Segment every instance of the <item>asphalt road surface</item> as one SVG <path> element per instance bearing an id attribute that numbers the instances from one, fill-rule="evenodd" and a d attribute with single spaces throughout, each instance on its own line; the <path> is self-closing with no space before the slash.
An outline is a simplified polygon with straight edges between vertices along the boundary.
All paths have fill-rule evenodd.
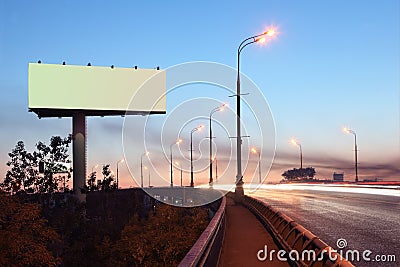
<path id="1" fill-rule="evenodd" d="M 253 193 L 248 192 L 249 195 L 259 199 L 283 212 L 319 237 L 329 245 L 338 251 L 355 250 L 360 251 L 360 261 L 351 261 L 355 266 L 400 266 L 400 190 L 350 187 L 337 187 L 316 185 L 310 186 L 278 185 L 276 186 L 268 186 Z M 337 245 L 338 238 L 347 240 L 347 246 L 341 250 Z M 369 250 L 373 253 L 368 256 L 371 260 L 367 262 L 362 259 L 363 250 Z M 379 262 L 377 260 L 392 257 L 387 255 L 395 255 L 396 262 Z"/>

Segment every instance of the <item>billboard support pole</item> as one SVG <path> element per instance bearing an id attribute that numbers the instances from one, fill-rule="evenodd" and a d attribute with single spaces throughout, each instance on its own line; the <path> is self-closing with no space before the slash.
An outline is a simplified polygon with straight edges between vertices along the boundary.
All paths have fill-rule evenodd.
<path id="1" fill-rule="evenodd" d="M 73 191 L 75 196 L 79 200 L 83 202 L 86 200 L 86 195 L 81 192 L 85 185 L 86 167 L 86 118 L 84 113 L 78 113 L 73 115 L 72 119 L 73 129 L 73 140 L 72 138 L 73 146 Z"/>

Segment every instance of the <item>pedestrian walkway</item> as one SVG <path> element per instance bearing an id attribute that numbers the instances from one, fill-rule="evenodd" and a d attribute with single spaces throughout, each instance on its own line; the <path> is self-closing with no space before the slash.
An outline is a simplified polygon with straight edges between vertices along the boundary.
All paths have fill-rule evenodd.
<path id="1" fill-rule="evenodd" d="M 275 253 L 273 262 L 268 259 L 264 261 L 258 260 L 257 254 L 259 250 L 263 249 L 266 244 L 269 251 L 274 250 L 277 252 L 279 249 L 271 236 L 257 218 L 245 207 L 234 202 L 231 198 L 227 197 L 226 210 L 226 225 L 219 266 L 274 266 L 278 267 L 289 266 L 288 262 L 282 262 L 278 261 Z"/>

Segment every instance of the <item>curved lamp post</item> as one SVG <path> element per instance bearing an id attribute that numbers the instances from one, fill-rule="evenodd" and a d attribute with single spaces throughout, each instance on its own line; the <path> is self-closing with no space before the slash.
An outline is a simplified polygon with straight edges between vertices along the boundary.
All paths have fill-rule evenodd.
<path id="1" fill-rule="evenodd" d="M 300 168 L 301 170 L 303 166 L 303 162 L 302 149 L 301 143 L 297 140 L 293 139 L 291 139 L 291 143 L 294 145 L 297 145 L 299 147 L 300 151 Z"/>
<path id="2" fill-rule="evenodd" d="M 271 36 L 275 34 L 274 30 L 270 30 L 261 34 L 249 37 L 242 41 L 239 46 L 237 52 L 237 94 L 236 92 L 237 100 L 237 106 L 236 110 L 237 116 L 237 138 L 236 136 L 237 142 L 237 168 L 236 183 L 235 194 L 239 197 L 244 196 L 243 185 L 243 179 L 241 161 L 241 147 L 242 141 L 241 137 L 240 112 L 241 108 L 240 107 L 240 97 L 241 93 L 240 88 L 240 55 L 242 50 L 247 46 L 256 42 L 260 43 L 265 42 L 265 36 Z"/>
<path id="3" fill-rule="evenodd" d="M 253 154 L 257 154 L 258 156 L 258 164 L 259 180 L 260 185 L 262 181 L 261 180 L 261 155 L 260 151 L 257 151 L 257 149 L 253 147 L 252 149 L 251 147 L 251 151 Z"/>
<path id="4" fill-rule="evenodd" d="M 172 147 L 175 145 L 179 145 L 182 141 L 182 139 L 178 139 L 178 140 L 170 145 L 170 186 L 173 187 L 173 162 Z"/>
<path id="5" fill-rule="evenodd" d="M 147 155 L 145 156 L 147 156 L 151 153 L 147 151 L 148 152 L 143 153 L 141 156 L 141 166 L 140 164 L 141 172 L 141 186 L 143 189 L 143 156 Z"/>
<path id="6" fill-rule="evenodd" d="M 193 141 L 192 143 L 193 137 L 193 133 L 197 131 L 199 131 L 205 126 L 201 125 L 191 130 L 190 139 L 190 154 L 191 170 L 191 176 L 190 187 L 194 187 L 193 174 Z"/>
<path id="7" fill-rule="evenodd" d="M 343 127 L 343 132 L 350 134 L 350 133 L 354 135 L 354 140 L 355 162 L 355 182 L 358 182 L 358 160 L 357 153 L 358 155 L 357 142 L 357 137 L 355 131 L 354 131 L 350 129 L 345 127 L 344 129 Z"/>
<path id="8" fill-rule="evenodd" d="M 213 170 L 212 166 L 213 162 L 212 153 L 212 139 L 214 138 L 212 135 L 212 115 L 217 112 L 219 111 L 223 111 L 227 105 L 226 103 L 222 105 L 213 109 L 210 113 L 209 119 L 210 135 L 209 139 L 210 153 L 210 162 L 209 171 L 210 175 L 209 184 L 211 187 L 213 184 L 213 177 L 212 170 Z"/>

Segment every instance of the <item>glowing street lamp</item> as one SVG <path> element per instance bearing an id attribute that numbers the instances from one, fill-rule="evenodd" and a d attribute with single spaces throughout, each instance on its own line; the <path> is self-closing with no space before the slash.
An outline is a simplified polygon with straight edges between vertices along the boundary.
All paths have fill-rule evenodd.
<path id="1" fill-rule="evenodd" d="M 346 127 L 344 127 L 343 130 L 344 133 L 350 134 L 350 133 L 354 135 L 354 140 L 355 162 L 355 182 L 358 182 L 358 158 L 357 153 L 358 155 L 357 142 L 357 137 L 355 131 L 352 130 Z"/>
<path id="2" fill-rule="evenodd" d="M 119 188 L 119 170 L 118 165 L 119 163 L 123 163 L 124 161 L 124 159 L 120 159 L 122 160 L 117 161 L 116 175 L 116 179 L 117 189 Z"/>
<path id="3" fill-rule="evenodd" d="M 237 105 L 236 109 L 237 117 L 237 121 L 236 125 L 237 131 L 237 135 L 236 139 L 237 143 L 237 167 L 236 184 L 235 193 L 238 198 L 244 195 L 243 186 L 243 179 L 241 161 L 241 147 L 242 143 L 240 113 L 241 108 L 240 105 L 240 98 L 241 94 L 240 87 L 240 54 L 243 49 L 247 46 L 254 43 L 260 43 L 265 42 L 266 36 L 273 36 L 275 33 L 275 31 L 271 29 L 261 34 L 249 37 L 242 41 L 239 46 L 237 52 L 237 94 L 236 92 L 237 100 Z"/>
<path id="4" fill-rule="evenodd" d="M 253 147 L 252 149 L 251 147 L 251 153 L 256 154 L 258 154 L 258 163 L 259 179 L 259 180 L 260 185 L 262 181 L 261 180 L 261 156 L 260 151 L 257 151 L 257 149 Z"/>
<path id="5" fill-rule="evenodd" d="M 141 186 L 143 189 L 143 156 L 147 155 L 145 156 L 147 156 L 151 153 L 147 151 L 148 152 L 146 152 L 141 155 L 141 166 L 140 164 L 141 168 Z"/>
<path id="6" fill-rule="evenodd" d="M 212 137 L 213 139 L 212 132 L 212 115 L 217 112 L 219 111 L 223 111 L 226 106 L 229 106 L 226 103 L 222 105 L 213 109 L 210 113 L 209 119 L 210 129 L 209 128 L 210 135 L 209 139 L 210 153 L 210 165 L 209 170 L 210 174 L 209 185 L 212 186 L 213 182 L 213 178 L 212 169 L 213 171 L 212 165 L 213 161 L 212 154 Z"/>
<path id="7" fill-rule="evenodd" d="M 178 139 L 178 140 L 170 145 L 170 186 L 173 187 L 173 162 L 172 149 L 173 145 L 179 145 L 182 141 L 182 139 Z"/>
<path id="8" fill-rule="evenodd" d="M 193 133 L 197 131 L 200 131 L 203 127 L 204 129 L 204 125 L 201 125 L 191 130 L 190 141 L 190 154 L 191 170 L 191 176 L 190 187 L 194 187 L 193 174 L 193 143 L 192 141 L 193 137 Z"/>
<path id="9" fill-rule="evenodd" d="M 293 145 L 297 145 L 299 147 L 300 151 L 300 169 L 302 169 L 303 165 L 303 161 L 302 148 L 301 143 L 297 140 L 292 138 L 291 141 L 291 142 Z"/>

